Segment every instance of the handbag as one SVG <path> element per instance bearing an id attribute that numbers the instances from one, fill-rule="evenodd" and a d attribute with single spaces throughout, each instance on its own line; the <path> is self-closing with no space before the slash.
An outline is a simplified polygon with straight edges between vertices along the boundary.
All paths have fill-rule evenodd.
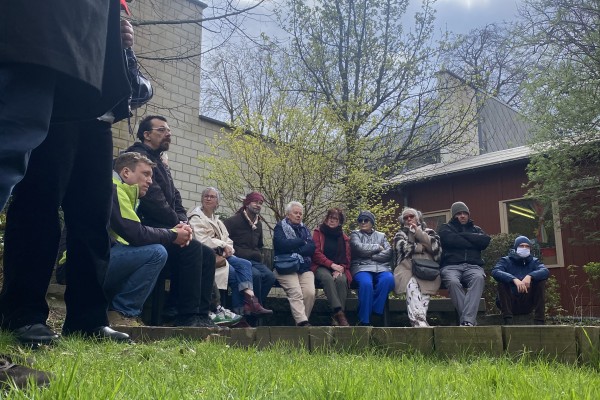
<path id="1" fill-rule="evenodd" d="M 141 72 L 135 54 L 131 48 L 124 49 L 127 75 L 131 87 L 130 108 L 134 109 L 138 108 L 147 103 L 153 96 L 153 89 L 150 80 L 145 77 Z"/>
<path id="2" fill-rule="evenodd" d="M 290 254 L 283 254 L 274 256 L 273 262 L 275 270 L 280 274 L 285 275 L 294 273 L 298 272 L 300 263 L 298 259 L 294 257 Z"/>
<path id="3" fill-rule="evenodd" d="M 432 260 L 424 258 L 412 258 L 412 272 L 415 277 L 419 279 L 424 280 L 432 281 L 436 279 L 440 274 L 440 267 L 438 263 Z"/>

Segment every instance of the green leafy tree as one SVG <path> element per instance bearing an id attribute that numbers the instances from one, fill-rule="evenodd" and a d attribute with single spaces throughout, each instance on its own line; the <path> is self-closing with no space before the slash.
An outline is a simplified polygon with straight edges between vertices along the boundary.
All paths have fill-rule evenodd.
<path id="1" fill-rule="evenodd" d="M 538 152 L 532 158 L 528 171 L 530 183 L 528 195 L 537 199 L 547 207 L 555 206 L 560 224 L 569 224 L 578 235 L 579 243 L 597 243 L 600 239 L 600 233 L 592 222 L 600 216 L 600 192 L 599 188 L 600 156 L 599 130 L 600 114 L 600 46 L 600 2 L 592 0 L 527 0 L 522 11 L 521 35 L 525 42 L 540 54 L 540 68 L 533 73 L 532 81 L 528 86 L 528 113 L 536 128 L 536 142 L 533 148 Z"/>

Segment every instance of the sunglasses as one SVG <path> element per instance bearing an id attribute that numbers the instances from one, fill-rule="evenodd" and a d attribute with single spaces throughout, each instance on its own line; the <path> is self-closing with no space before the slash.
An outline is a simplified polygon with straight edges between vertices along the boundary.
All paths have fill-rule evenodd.
<path id="1" fill-rule="evenodd" d="M 360 224 L 371 222 L 369 219 L 359 219 L 358 222 Z"/>
<path id="2" fill-rule="evenodd" d="M 415 215 L 407 215 L 403 217 L 403 220 L 414 219 L 415 217 Z"/>

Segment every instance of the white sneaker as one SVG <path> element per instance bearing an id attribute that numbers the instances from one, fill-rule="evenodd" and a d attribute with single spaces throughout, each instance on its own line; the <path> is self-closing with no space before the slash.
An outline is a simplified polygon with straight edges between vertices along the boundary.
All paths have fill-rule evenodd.
<path id="1" fill-rule="evenodd" d="M 225 308 L 220 305 L 218 305 L 215 313 L 209 312 L 209 316 L 214 323 L 218 325 L 233 325 L 239 322 L 243 317 Z"/>

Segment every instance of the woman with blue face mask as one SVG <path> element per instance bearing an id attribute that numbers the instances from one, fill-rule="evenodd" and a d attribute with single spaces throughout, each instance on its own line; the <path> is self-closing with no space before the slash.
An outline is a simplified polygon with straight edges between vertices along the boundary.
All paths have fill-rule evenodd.
<path id="1" fill-rule="evenodd" d="M 545 321 L 545 283 L 549 275 L 549 271 L 539 259 L 531 256 L 531 242 L 526 236 L 520 236 L 515 239 L 514 245 L 507 257 L 502 257 L 496 264 L 492 270 L 492 276 L 498 283 L 498 296 L 497 303 L 501 310 L 505 325 L 512 325 L 513 315 L 528 314 L 534 311 L 534 324 L 544 325 Z"/>

